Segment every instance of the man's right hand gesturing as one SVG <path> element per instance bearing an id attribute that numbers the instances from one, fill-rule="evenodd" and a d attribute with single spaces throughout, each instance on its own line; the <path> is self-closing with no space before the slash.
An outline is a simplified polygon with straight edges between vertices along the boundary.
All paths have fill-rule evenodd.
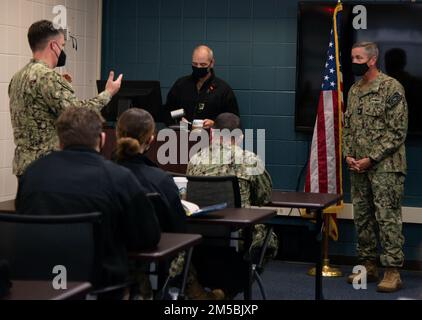
<path id="1" fill-rule="evenodd" d="M 120 89 L 123 76 L 121 73 L 118 78 L 114 82 L 114 71 L 111 71 L 109 75 L 108 81 L 107 81 L 105 90 L 108 91 L 112 97 L 116 94 L 117 94 Z"/>

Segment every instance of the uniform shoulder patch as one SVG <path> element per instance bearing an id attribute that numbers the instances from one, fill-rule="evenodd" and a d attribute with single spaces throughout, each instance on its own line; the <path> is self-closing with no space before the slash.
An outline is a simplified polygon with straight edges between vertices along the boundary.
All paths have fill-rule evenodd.
<path id="1" fill-rule="evenodd" d="M 399 92 L 395 92 L 394 94 L 387 99 L 387 104 L 391 106 L 392 107 L 394 107 L 401 102 L 403 98 L 401 94 Z"/>

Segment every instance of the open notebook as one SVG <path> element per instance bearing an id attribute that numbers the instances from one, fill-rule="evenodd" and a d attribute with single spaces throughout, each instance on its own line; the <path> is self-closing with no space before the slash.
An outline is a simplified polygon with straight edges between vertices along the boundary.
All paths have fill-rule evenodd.
<path id="1" fill-rule="evenodd" d="M 196 217 L 203 216 L 211 212 L 221 210 L 227 207 L 227 203 L 222 203 L 209 206 L 201 208 L 197 205 L 191 202 L 185 201 L 186 200 L 181 200 L 187 216 Z"/>

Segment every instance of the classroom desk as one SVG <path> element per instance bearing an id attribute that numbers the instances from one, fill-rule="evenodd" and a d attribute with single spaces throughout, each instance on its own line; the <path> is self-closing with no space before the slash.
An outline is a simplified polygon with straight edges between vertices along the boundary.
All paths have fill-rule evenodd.
<path id="1" fill-rule="evenodd" d="M 15 212 L 15 202 L 14 200 L 10 200 L 8 201 L 0 202 L 0 213 L 11 213 Z"/>
<path id="2" fill-rule="evenodd" d="M 253 226 L 257 224 L 262 223 L 276 215 L 276 210 L 264 209 L 238 208 L 228 208 L 210 213 L 208 215 L 201 217 L 188 217 L 188 224 L 205 225 L 222 225 L 244 230 L 244 248 L 250 248 L 252 241 Z M 245 288 L 244 296 L 245 300 L 251 300 L 252 287 L 253 281 L 252 262 L 249 258 L 249 276 L 247 280 L 247 285 Z"/>
<path id="3" fill-rule="evenodd" d="M 161 233 L 160 241 L 155 249 L 136 252 L 131 252 L 128 254 L 130 259 L 140 261 L 151 263 L 152 262 L 157 262 L 169 260 L 175 256 L 180 252 L 186 250 L 186 260 L 183 271 L 183 278 L 180 293 L 178 299 L 184 300 L 185 296 L 184 296 L 190 264 L 193 248 L 196 245 L 202 241 L 202 236 L 195 234 L 169 233 Z"/>
<path id="4" fill-rule="evenodd" d="M 92 287 L 90 283 L 86 282 L 69 282 L 67 290 L 55 290 L 52 286 L 52 281 L 24 281 L 16 280 L 12 282 L 12 287 L 9 294 L 2 300 L 84 300 L 85 296 Z"/>
<path id="5" fill-rule="evenodd" d="M 276 210 L 266 209 L 233 208 L 226 208 L 226 209 L 211 213 L 204 217 L 192 218 L 188 218 L 188 222 L 192 224 L 213 225 L 222 225 L 229 226 L 233 228 L 244 229 L 245 240 L 245 248 L 249 248 L 252 242 L 252 231 L 254 225 L 264 222 L 270 218 L 276 216 Z M 252 275 L 252 262 L 249 260 L 249 275 L 248 284 L 245 289 L 245 299 L 251 300 L 251 289 L 253 280 Z M 15 212 L 14 201 L 8 201 L 0 203 L 0 212 Z M 137 257 L 132 253 L 132 259 Z"/>
<path id="6" fill-rule="evenodd" d="M 323 300 L 322 283 L 322 274 L 323 252 L 323 244 L 321 232 L 322 224 L 323 210 L 337 203 L 342 199 L 342 195 L 334 194 L 308 193 L 300 192 L 291 192 L 273 191 L 271 201 L 267 206 L 271 207 L 298 208 L 308 209 L 317 211 L 316 218 L 316 232 L 317 234 L 316 239 L 320 242 L 320 246 L 318 256 L 316 263 L 315 292 L 315 300 Z"/>
<path id="7" fill-rule="evenodd" d="M 166 260 L 170 258 L 179 252 L 191 248 L 196 245 L 200 243 L 202 239 L 201 235 L 192 234 L 172 233 L 161 233 L 161 237 L 159 242 L 156 248 L 139 252 L 129 252 L 129 259 L 151 262 Z"/>

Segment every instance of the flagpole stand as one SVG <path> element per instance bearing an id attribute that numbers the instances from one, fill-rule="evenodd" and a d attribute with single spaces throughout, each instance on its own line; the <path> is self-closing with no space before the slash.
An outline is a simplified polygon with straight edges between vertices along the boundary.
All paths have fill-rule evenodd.
<path id="1" fill-rule="evenodd" d="M 324 255 L 322 271 L 322 276 L 325 277 L 342 277 L 343 275 L 340 269 L 338 268 L 331 267 L 329 261 L 328 255 L 329 235 L 329 214 L 324 214 L 324 220 L 325 218 L 323 234 L 324 248 Z M 307 274 L 310 276 L 316 276 L 316 267 L 313 267 L 308 270 Z"/>

